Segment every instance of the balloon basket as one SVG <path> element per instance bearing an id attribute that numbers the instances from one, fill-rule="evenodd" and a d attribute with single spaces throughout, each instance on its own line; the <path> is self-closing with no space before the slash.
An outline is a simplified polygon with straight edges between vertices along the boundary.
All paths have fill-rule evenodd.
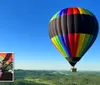
<path id="1" fill-rule="evenodd" d="M 77 72 L 77 68 L 72 67 L 70 70 L 72 72 Z"/>

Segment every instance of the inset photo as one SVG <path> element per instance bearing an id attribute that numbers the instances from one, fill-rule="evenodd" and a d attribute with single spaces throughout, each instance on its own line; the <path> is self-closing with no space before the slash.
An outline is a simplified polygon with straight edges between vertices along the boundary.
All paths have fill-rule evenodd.
<path id="1" fill-rule="evenodd" d="M 0 52 L 0 82 L 13 82 L 14 80 L 14 64 L 13 66 L 14 62 L 13 64 L 14 57 L 14 53 L 12 52 Z"/>

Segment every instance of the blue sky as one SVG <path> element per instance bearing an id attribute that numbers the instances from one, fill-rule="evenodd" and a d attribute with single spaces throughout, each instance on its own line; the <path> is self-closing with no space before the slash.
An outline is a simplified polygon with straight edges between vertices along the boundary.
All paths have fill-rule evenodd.
<path id="1" fill-rule="evenodd" d="M 56 49 L 51 42 L 49 38 L 48 31 L 48 26 L 50 18 L 58 11 L 64 8 L 69 7 L 81 7 L 86 8 L 91 11 L 95 14 L 99 22 L 100 22 L 100 7 L 99 5 L 100 1 L 98 0 L 1 0 L 0 3 L 0 47 L 0 51 L 3 52 L 14 52 L 15 54 L 15 68 L 18 69 L 39 69 L 44 70 L 42 69 L 49 70 L 69 70 L 69 69 L 71 66 L 69 64 L 61 54 Z M 100 31 L 97 39 L 93 46 L 90 49 L 78 63 L 77 63 L 76 67 L 80 70 L 100 70 L 100 44 L 99 46 L 100 40 Z"/>

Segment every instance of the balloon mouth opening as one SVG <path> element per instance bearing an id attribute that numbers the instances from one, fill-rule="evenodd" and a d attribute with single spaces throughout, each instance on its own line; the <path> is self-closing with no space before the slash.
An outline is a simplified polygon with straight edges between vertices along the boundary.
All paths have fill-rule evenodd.
<path id="1" fill-rule="evenodd" d="M 77 62 L 75 61 L 71 61 L 73 62 L 69 62 L 72 67 L 74 67 Z"/>

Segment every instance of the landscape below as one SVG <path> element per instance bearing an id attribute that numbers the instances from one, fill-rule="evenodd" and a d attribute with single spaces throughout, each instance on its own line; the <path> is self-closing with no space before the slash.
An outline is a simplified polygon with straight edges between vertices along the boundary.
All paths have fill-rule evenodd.
<path id="1" fill-rule="evenodd" d="M 18 69 L 20 70 L 15 70 L 14 74 L 15 74 L 14 82 L 10 83 L 6 82 L 7 83 L 1 82 L 0 85 L 100 85 L 100 72 L 98 71 L 99 72 L 93 71 L 81 71 L 77 72 L 61 71 L 54 71 L 38 70 L 22 70 Z"/>

